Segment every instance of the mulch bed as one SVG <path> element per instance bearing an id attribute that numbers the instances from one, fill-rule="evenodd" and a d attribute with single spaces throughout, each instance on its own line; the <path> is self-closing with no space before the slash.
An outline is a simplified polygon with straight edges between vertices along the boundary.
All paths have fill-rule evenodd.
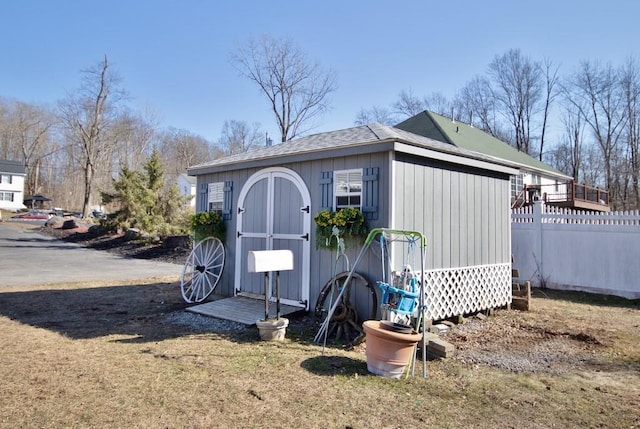
<path id="1" fill-rule="evenodd" d="M 108 233 L 97 226 L 78 221 L 76 221 L 76 226 L 72 228 L 61 227 L 49 222 L 41 228 L 41 232 L 67 242 L 79 243 L 88 248 L 105 251 L 127 257 L 142 259 L 150 259 L 183 265 L 192 249 L 185 246 L 168 246 L 161 241 L 150 242 L 147 240 L 139 239 L 123 234 Z"/>

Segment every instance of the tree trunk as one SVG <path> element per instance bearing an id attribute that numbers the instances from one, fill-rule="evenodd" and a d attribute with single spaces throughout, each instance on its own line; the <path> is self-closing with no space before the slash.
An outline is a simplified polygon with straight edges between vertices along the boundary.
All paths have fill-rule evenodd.
<path id="1" fill-rule="evenodd" d="M 93 179 L 93 168 L 91 164 L 87 163 L 84 170 L 84 195 L 83 202 L 82 217 L 84 218 L 88 216 L 90 210 L 91 198 L 91 194 Z"/>

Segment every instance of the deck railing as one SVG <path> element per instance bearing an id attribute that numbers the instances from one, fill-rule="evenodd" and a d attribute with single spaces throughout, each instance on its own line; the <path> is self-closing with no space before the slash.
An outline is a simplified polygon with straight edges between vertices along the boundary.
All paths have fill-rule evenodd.
<path id="1" fill-rule="evenodd" d="M 577 183 L 574 181 L 558 185 L 554 184 L 544 185 L 526 185 L 518 196 L 513 201 L 512 208 L 520 207 L 525 205 L 529 205 L 538 200 L 541 200 L 550 205 L 556 205 L 568 207 L 581 207 L 581 203 L 592 205 L 597 209 L 598 207 L 609 208 L 609 191 L 601 188 Z"/>

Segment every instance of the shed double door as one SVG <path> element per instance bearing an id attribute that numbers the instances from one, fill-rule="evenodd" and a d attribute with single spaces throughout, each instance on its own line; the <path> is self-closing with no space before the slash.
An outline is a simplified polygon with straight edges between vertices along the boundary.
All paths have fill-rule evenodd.
<path id="1" fill-rule="evenodd" d="M 239 195 L 237 220 L 235 294 L 265 299 L 264 273 L 248 273 L 247 263 L 249 251 L 262 250 L 277 250 L 288 249 L 294 253 L 294 270 L 280 272 L 280 299 L 283 304 L 303 307 L 308 310 L 309 292 L 309 262 L 310 198 L 307 188 L 299 176 L 290 170 L 279 168 L 273 168 L 260 171 L 249 178 Z M 268 280 L 267 296 L 273 301 L 275 297 L 275 283 L 276 273 L 270 273 Z"/>

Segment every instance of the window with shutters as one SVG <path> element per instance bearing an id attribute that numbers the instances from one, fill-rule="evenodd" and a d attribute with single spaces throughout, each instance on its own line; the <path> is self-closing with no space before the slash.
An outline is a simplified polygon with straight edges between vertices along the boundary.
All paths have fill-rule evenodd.
<path id="1" fill-rule="evenodd" d="M 360 208 L 362 203 L 362 179 L 363 173 L 362 169 L 354 169 L 350 170 L 334 171 L 334 188 L 335 210 L 346 207 L 353 207 Z"/>
<path id="2" fill-rule="evenodd" d="M 222 216 L 224 205 L 224 182 L 215 182 L 208 184 L 208 205 L 207 207 L 208 211 L 212 211 L 216 212 Z"/>

